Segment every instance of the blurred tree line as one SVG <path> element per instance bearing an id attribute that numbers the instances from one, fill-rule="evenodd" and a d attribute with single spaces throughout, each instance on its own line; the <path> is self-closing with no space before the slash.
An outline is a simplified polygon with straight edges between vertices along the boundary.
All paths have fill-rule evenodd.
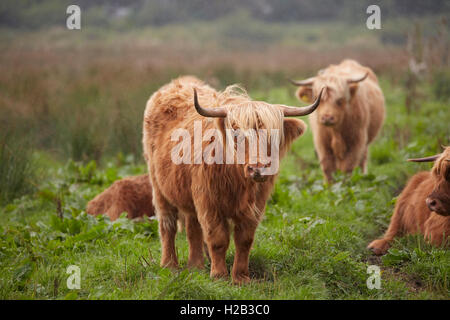
<path id="1" fill-rule="evenodd" d="M 382 17 L 414 17 L 432 14 L 443 14 L 450 13 L 450 0 L 436 0 L 430 1 L 416 0 L 287 0 L 162 0 L 16 0 L 0 0 L 0 26 L 13 28 L 30 29 L 59 25 L 65 26 L 67 5 L 78 4 L 82 11 L 83 23 L 91 26 L 110 27 L 118 25 L 122 28 L 130 28 L 150 25 L 155 26 L 199 20 L 206 21 L 211 21 L 236 12 L 246 10 L 252 18 L 265 21 L 286 23 L 293 22 L 313 22 L 341 20 L 358 23 L 366 16 L 366 8 L 371 4 L 377 4 L 381 7 Z"/>

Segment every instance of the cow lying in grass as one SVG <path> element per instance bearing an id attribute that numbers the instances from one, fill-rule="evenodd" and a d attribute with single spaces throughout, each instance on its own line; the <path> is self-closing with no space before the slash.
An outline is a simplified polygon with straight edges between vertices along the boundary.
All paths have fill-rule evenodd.
<path id="1" fill-rule="evenodd" d="M 366 171 L 369 144 L 375 139 L 383 123 L 385 115 L 385 106 L 383 94 L 378 84 L 377 77 L 370 68 L 362 66 L 354 60 L 345 60 L 338 65 L 332 65 L 320 71 L 317 76 L 301 81 L 291 81 L 299 87 L 296 94 L 300 100 L 311 101 L 324 86 L 325 89 L 321 104 L 316 112 L 310 115 L 310 124 L 313 135 L 315 148 L 318 155 L 322 170 L 328 182 L 332 182 L 332 174 L 338 169 L 346 173 L 352 172 L 355 167 L 360 166 L 365 173 Z"/>
<path id="2" fill-rule="evenodd" d="M 145 216 L 154 216 L 154 209 L 152 203 L 152 189 L 148 174 L 137 176 L 129 177 L 116 181 L 107 189 L 98 195 L 87 204 L 87 213 L 93 215 L 106 214 L 113 221 L 120 217 L 122 213 L 126 212 L 128 218 L 132 219 Z"/>
<path id="3" fill-rule="evenodd" d="M 431 157 L 409 160 L 414 162 L 435 161 L 434 165 L 431 172 L 422 172 L 418 173 L 411 178 L 398 198 L 392 218 L 388 229 L 382 239 L 375 240 L 368 245 L 368 249 L 372 250 L 375 254 L 380 255 L 385 254 L 390 247 L 390 243 L 397 235 L 420 233 L 424 235 L 425 240 L 437 246 L 448 244 L 450 232 L 450 147 L 447 147 L 443 153 L 439 155 Z"/>
<path id="4" fill-rule="evenodd" d="M 229 220 L 234 224 L 234 239 L 236 250 L 232 272 L 233 282 L 237 284 L 250 282 L 248 266 L 249 253 L 252 246 L 256 229 L 265 209 L 266 202 L 273 188 L 278 167 L 261 154 L 263 147 L 271 151 L 266 155 L 277 164 L 294 141 L 306 131 L 306 124 L 300 119 L 288 119 L 284 117 L 308 115 L 316 109 L 320 101 L 320 94 L 312 105 L 301 108 L 291 107 L 252 100 L 233 86 L 220 93 L 194 77 L 181 77 L 160 88 L 148 100 L 144 116 L 143 133 L 143 146 L 148 165 L 153 191 L 153 201 L 158 219 L 162 247 L 161 266 L 174 268 L 178 267 L 175 243 L 177 214 L 184 215 L 186 231 L 189 247 L 188 267 L 204 268 L 203 245 L 205 240 L 211 260 L 211 278 L 228 276 L 228 272 L 225 259 L 230 237 Z M 249 143 L 263 141 L 263 133 L 267 133 L 267 143 Z M 261 152 L 255 155 L 251 146 L 255 147 Z M 223 163 L 221 156 L 227 154 L 227 158 Z"/>

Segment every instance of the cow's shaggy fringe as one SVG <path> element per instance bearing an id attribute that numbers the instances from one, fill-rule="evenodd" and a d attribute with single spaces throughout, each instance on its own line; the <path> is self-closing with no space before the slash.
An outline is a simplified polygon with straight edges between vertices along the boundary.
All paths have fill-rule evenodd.
<path id="1" fill-rule="evenodd" d="M 432 170 L 433 175 L 437 177 L 441 176 L 445 176 L 450 174 L 449 172 L 450 168 L 450 147 L 445 147 L 445 151 L 443 152 L 442 156 L 437 159 L 434 164 Z"/>
<path id="2" fill-rule="evenodd" d="M 250 129 L 262 128 L 279 130 L 280 134 L 280 140 L 283 141 L 283 114 L 280 108 L 262 101 L 252 101 L 243 88 L 238 85 L 231 85 L 218 95 L 218 106 L 223 106 L 229 109 L 226 121 L 226 128 L 239 128 L 246 136 L 252 134 L 247 131 Z M 270 138 L 271 130 L 267 130 L 267 137 Z"/>

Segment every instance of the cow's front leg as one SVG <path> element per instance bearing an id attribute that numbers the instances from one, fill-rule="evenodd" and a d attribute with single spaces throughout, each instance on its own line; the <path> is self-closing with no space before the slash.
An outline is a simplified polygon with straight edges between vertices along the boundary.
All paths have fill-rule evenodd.
<path id="1" fill-rule="evenodd" d="M 161 267 L 166 267 L 175 269 L 178 268 L 178 263 L 175 246 L 175 241 L 177 230 L 177 224 L 178 210 L 167 202 L 156 187 L 153 188 L 153 201 L 159 222 L 159 230 L 162 249 L 161 256 Z"/>
<path id="2" fill-rule="evenodd" d="M 367 137 L 362 133 L 355 133 L 357 139 L 354 141 L 352 146 L 347 147 L 346 151 L 344 155 L 340 164 L 339 168 L 343 173 L 351 174 L 357 166 L 361 166 L 362 171 L 365 173 L 366 169 L 365 170 L 367 156 L 367 152 L 368 148 L 366 143 Z"/>
<path id="3" fill-rule="evenodd" d="M 336 171 L 337 167 L 336 166 L 336 161 L 333 154 L 331 153 L 329 154 L 322 155 L 320 162 L 321 167 L 323 172 L 326 179 L 329 184 L 333 183 L 333 178 L 332 174 Z"/>
<path id="4" fill-rule="evenodd" d="M 353 170 L 358 166 L 361 166 L 364 172 L 365 168 L 362 166 L 365 166 L 365 160 L 362 160 L 366 157 L 366 153 L 365 153 L 367 149 L 363 149 L 359 148 L 360 149 L 350 150 L 346 153 L 344 157 L 340 162 L 338 166 L 339 169 L 344 173 L 348 174 L 352 174 Z"/>
<path id="5" fill-rule="evenodd" d="M 227 250 L 229 245 L 229 240 L 230 236 L 228 223 L 225 218 L 218 216 L 208 215 L 204 215 L 198 217 L 210 255 L 211 261 L 211 269 L 210 274 L 211 278 L 222 278 L 228 276 L 228 272 L 225 259 Z"/>
<path id="6" fill-rule="evenodd" d="M 194 213 L 185 214 L 186 232 L 189 245 L 189 250 L 188 267 L 193 268 L 204 269 L 203 243 L 203 239 L 202 230 L 197 218 Z"/>
<path id="7" fill-rule="evenodd" d="M 368 148 L 366 148 L 362 156 L 362 158 L 360 162 L 360 166 L 363 173 L 363 174 L 367 174 L 367 164 L 368 152 Z"/>
<path id="8" fill-rule="evenodd" d="M 250 220 L 239 221 L 235 221 L 234 238 L 236 250 L 232 272 L 233 283 L 238 284 L 244 284 L 250 282 L 249 269 L 249 256 L 250 250 L 252 246 L 257 225 L 257 221 L 249 219 Z"/>
<path id="9" fill-rule="evenodd" d="M 177 218 L 176 211 L 169 211 L 164 214 L 161 214 L 159 220 L 159 228 L 161 240 L 162 248 L 161 263 L 161 267 L 178 268 L 178 262 L 176 254 L 175 245 L 175 241 L 177 230 Z"/>
<path id="10" fill-rule="evenodd" d="M 357 159 L 356 161 L 353 157 L 349 157 L 341 161 L 341 162 L 338 166 L 338 167 L 343 173 L 351 175 L 354 169 L 358 164 Z"/>
<path id="11" fill-rule="evenodd" d="M 383 238 L 375 240 L 370 243 L 367 248 L 377 255 L 382 255 L 386 254 L 389 248 L 391 243 L 395 236 L 402 232 L 402 220 L 405 208 L 404 204 L 402 202 L 398 201 L 395 208 L 394 213 L 391 219 L 388 229 L 384 234 Z"/>

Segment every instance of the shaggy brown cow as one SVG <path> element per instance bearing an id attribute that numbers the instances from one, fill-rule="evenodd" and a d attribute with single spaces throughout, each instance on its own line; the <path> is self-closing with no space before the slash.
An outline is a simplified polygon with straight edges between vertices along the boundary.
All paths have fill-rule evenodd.
<path id="1" fill-rule="evenodd" d="M 230 238 L 229 221 L 233 222 L 236 251 L 232 273 L 233 282 L 238 284 L 250 281 L 248 266 L 249 253 L 254 239 L 255 231 L 265 209 L 266 201 L 273 187 L 276 173 L 270 172 L 270 164 L 260 157 L 252 162 L 249 151 L 245 147 L 245 158 L 241 161 L 221 163 L 219 156 L 228 150 L 237 151 L 235 141 L 245 141 L 244 147 L 250 146 L 250 135 L 258 129 L 266 129 L 272 137 L 278 134 L 279 159 L 283 156 L 293 141 L 305 132 L 307 125 L 300 119 L 285 119 L 285 116 L 301 116 L 313 112 L 319 104 L 320 96 L 310 107 L 296 108 L 280 105 L 273 105 L 259 101 L 253 101 L 244 93 L 238 92 L 236 86 L 229 87 L 222 92 L 218 92 L 194 77 L 181 77 L 164 86 L 152 95 L 147 104 L 144 117 L 143 144 L 153 188 L 153 201 L 158 219 L 162 248 L 161 267 L 178 267 L 175 244 L 177 211 L 184 216 L 189 249 L 188 267 L 204 268 L 203 245 L 204 240 L 211 258 L 211 278 L 228 276 L 225 260 Z M 188 143 L 181 149 L 175 148 L 181 133 L 186 135 Z M 174 154 L 184 157 L 182 163 L 174 161 Z M 273 161 L 277 161 L 277 155 L 273 154 L 271 137 L 270 148 Z M 195 136 L 202 132 L 204 136 L 198 140 Z M 233 135 L 231 141 L 226 137 L 231 131 Z M 198 153 L 199 147 L 203 152 Z M 259 133 L 257 139 L 261 141 Z"/>
<path id="2" fill-rule="evenodd" d="M 345 60 L 338 65 L 332 65 L 320 71 L 316 77 L 301 81 L 291 81 L 299 87 L 296 94 L 302 100 L 309 101 L 317 94 L 322 87 L 326 87 L 321 104 L 317 111 L 310 115 L 310 123 L 313 134 L 315 147 L 322 169 L 327 180 L 332 183 L 332 173 L 338 169 L 347 174 L 359 165 L 365 173 L 368 153 L 368 146 L 377 135 L 383 123 L 385 115 L 384 96 L 378 84 L 377 78 L 371 69 L 363 66 L 352 60 Z"/>
<path id="3" fill-rule="evenodd" d="M 402 234 L 410 234 L 419 233 L 423 234 L 425 239 L 436 246 L 448 244 L 448 240 L 450 233 L 450 149 L 448 146 L 441 155 L 425 158 L 409 160 L 418 162 L 429 161 L 436 161 L 431 172 L 420 172 L 412 177 L 398 198 L 395 208 L 389 227 L 382 239 L 375 240 L 368 245 L 368 249 L 372 250 L 375 254 L 380 255 L 385 254 L 390 247 L 390 243 L 395 236 Z"/>
<path id="4" fill-rule="evenodd" d="M 131 219 L 146 216 L 154 216 L 154 209 L 152 205 L 152 189 L 148 174 L 137 176 L 129 177 L 116 181 L 112 185 L 89 202 L 87 206 L 87 213 L 93 215 L 106 214 L 113 221 L 120 217 L 123 212 L 127 212 L 127 217 Z"/>

